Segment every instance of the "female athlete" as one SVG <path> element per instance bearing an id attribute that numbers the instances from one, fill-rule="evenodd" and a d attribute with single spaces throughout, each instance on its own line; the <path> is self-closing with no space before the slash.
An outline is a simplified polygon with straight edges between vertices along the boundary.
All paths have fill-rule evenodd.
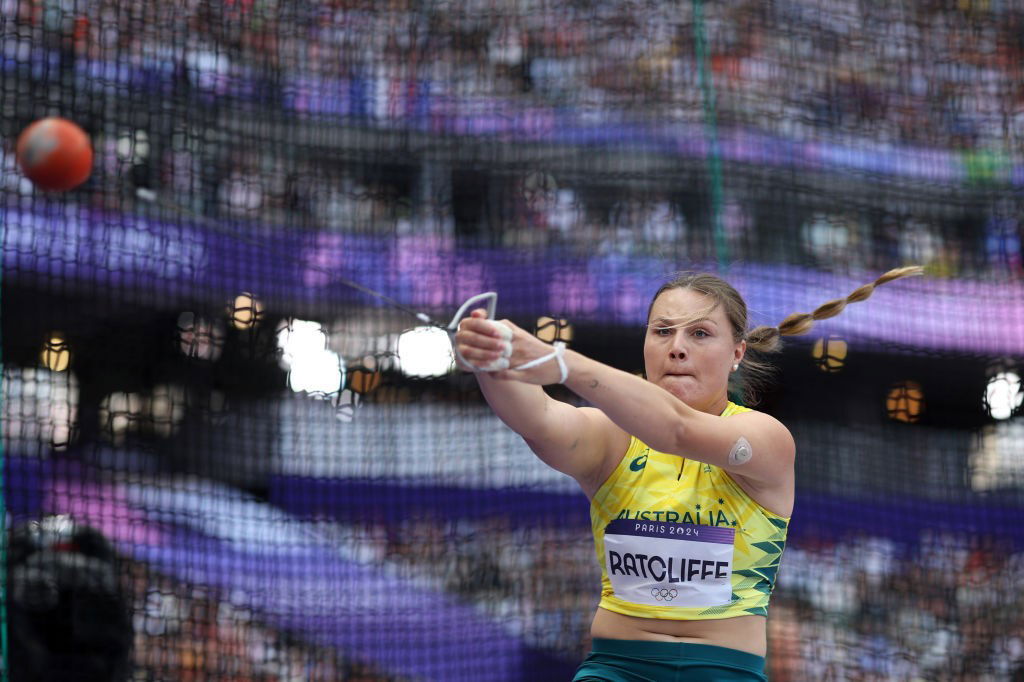
<path id="1" fill-rule="evenodd" d="M 491 321 L 482 309 L 463 320 L 454 340 L 463 358 L 474 367 L 483 395 L 501 420 L 520 435 L 541 460 L 575 479 L 588 497 L 596 551 L 602 570 L 601 598 L 592 623 L 593 649 L 577 671 L 574 681 L 764 680 L 767 609 L 783 551 L 794 502 L 794 438 L 776 418 L 729 401 L 729 387 L 741 376 L 762 380 L 769 367 L 755 355 L 779 349 L 781 336 L 806 333 L 815 321 L 835 316 L 848 304 L 869 298 L 875 286 L 922 271 L 918 266 L 893 270 L 842 299 L 832 300 L 810 313 L 794 313 L 776 327 L 747 328 L 747 306 L 735 287 L 711 274 L 684 275 L 660 287 L 650 304 L 644 346 L 645 379 L 556 346 L 552 347 L 508 321 Z M 593 407 L 576 407 L 549 397 L 540 386 L 561 382 Z"/>

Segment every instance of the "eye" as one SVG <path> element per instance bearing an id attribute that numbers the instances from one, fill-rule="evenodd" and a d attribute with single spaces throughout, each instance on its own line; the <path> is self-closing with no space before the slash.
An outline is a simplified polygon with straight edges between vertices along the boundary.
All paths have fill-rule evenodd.
<path id="1" fill-rule="evenodd" d="M 654 329 L 654 333 L 659 336 L 668 336 L 673 332 L 673 328 L 669 327 L 657 327 Z"/>
<path id="2" fill-rule="evenodd" d="M 706 338 L 711 335 L 703 328 L 699 328 L 693 331 L 693 335 L 698 338 Z"/>

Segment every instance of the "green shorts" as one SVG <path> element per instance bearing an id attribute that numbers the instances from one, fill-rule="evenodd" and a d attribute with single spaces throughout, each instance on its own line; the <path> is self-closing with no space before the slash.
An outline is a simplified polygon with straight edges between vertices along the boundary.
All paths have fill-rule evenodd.
<path id="1" fill-rule="evenodd" d="M 768 682 L 764 673 L 765 659 L 757 655 L 729 648 L 703 644 L 624 640 L 594 638 L 591 652 L 577 670 L 573 682 Z"/>

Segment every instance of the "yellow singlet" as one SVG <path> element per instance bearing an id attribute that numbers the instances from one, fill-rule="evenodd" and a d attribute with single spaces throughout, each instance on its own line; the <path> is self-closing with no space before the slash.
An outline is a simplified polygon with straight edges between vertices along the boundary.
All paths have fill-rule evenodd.
<path id="1" fill-rule="evenodd" d="M 789 519 L 770 512 L 753 500 L 722 468 L 690 459 L 657 452 L 633 436 L 624 458 L 593 497 L 590 510 L 596 552 L 602 567 L 601 608 L 630 616 L 680 620 L 720 619 L 746 615 L 765 615 L 785 544 Z M 730 402 L 721 416 L 726 417 L 750 410 Z"/>

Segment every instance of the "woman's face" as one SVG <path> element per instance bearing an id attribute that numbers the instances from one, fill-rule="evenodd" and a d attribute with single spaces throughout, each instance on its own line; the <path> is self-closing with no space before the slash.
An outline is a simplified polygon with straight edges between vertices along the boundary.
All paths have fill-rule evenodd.
<path id="1" fill-rule="evenodd" d="M 722 306 L 718 305 L 708 312 L 714 301 L 706 295 L 687 289 L 676 288 L 663 292 L 653 303 L 644 345 L 644 356 L 647 379 L 665 389 L 695 409 L 716 414 L 724 410 L 728 397 L 728 381 L 733 365 L 739 363 L 745 351 L 746 341 L 734 342 L 730 323 Z M 676 326 L 680 321 L 695 320 L 683 327 Z"/>

